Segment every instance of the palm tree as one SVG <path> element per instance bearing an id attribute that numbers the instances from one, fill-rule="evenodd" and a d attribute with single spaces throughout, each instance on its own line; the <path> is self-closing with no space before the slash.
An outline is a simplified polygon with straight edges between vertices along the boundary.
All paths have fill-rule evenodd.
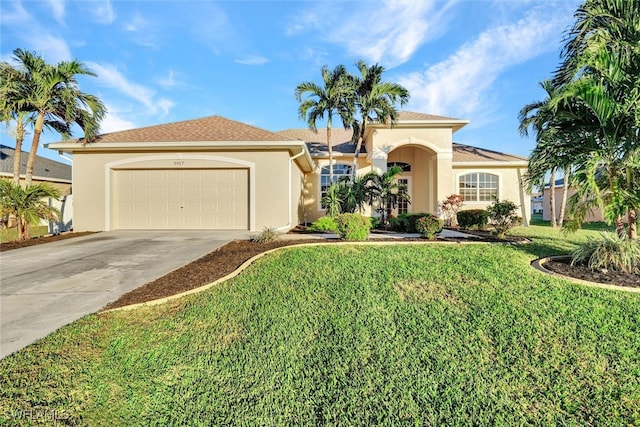
<path id="1" fill-rule="evenodd" d="M 59 190 L 47 183 L 40 183 L 23 187 L 6 179 L 0 179 L 0 216 L 5 217 L 10 215 L 15 217 L 17 223 L 18 235 L 21 240 L 25 240 L 29 238 L 29 226 L 39 223 L 40 220 L 58 220 L 60 213 L 58 210 L 48 204 L 48 198 L 52 198 L 59 199 L 61 195 Z"/>
<path id="2" fill-rule="evenodd" d="M 33 113 L 35 117 L 32 143 L 27 163 L 25 185 L 31 184 L 38 145 L 43 128 L 47 126 L 60 133 L 63 138 L 71 136 L 71 127 L 76 123 L 84 132 L 85 141 L 89 141 L 98 134 L 99 124 L 106 111 L 104 105 L 96 96 L 79 91 L 76 75 L 96 76 L 81 63 L 76 60 L 60 62 L 54 65 L 47 64 L 43 58 L 34 53 L 19 49 L 15 49 L 14 56 L 19 64 L 21 73 L 24 79 L 23 83 L 27 90 L 24 94 L 24 99 L 19 100 L 22 108 Z"/>
<path id="3" fill-rule="evenodd" d="M 299 116 L 302 120 L 306 120 L 310 129 L 317 132 L 317 121 L 326 118 L 327 122 L 326 129 L 327 146 L 329 155 L 329 166 L 330 182 L 333 183 L 333 154 L 331 137 L 332 121 L 334 114 L 339 116 L 345 129 L 349 129 L 353 115 L 353 88 L 347 72 L 343 65 L 338 65 L 331 71 L 326 65 L 321 67 L 321 74 L 324 87 L 318 85 L 312 82 L 302 82 L 295 88 L 295 97 L 300 102 L 299 111 Z"/>
<path id="4" fill-rule="evenodd" d="M 20 181 L 21 158 L 22 148 L 27 126 L 33 123 L 33 117 L 32 113 L 24 103 L 27 97 L 26 81 L 23 74 L 6 62 L 0 62 L 0 120 L 4 122 L 8 128 L 12 121 L 15 121 L 15 128 L 12 132 L 15 138 L 15 148 L 13 166 L 13 182 L 18 185 Z"/>
<path id="5" fill-rule="evenodd" d="M 580 104 L 580 114 L 575 117 L 574 124 L 583 129 L 588 136 L 582 148 L 582 155 L 576 160 L 578 173 L 575 177 L 584 201 L 602 207 L 608 220 L 615 223 L 619 235 L 626 234 L 622 218 L 626 213 L 629 224 L 629 237 L 637 238 L 636 219 L 640 207 L 637 184 L 633 179 L 636 172 L 636 158 L 640 145 L 639 131 L 640 125 L 640 59 L 640 2 L 621 0 L 587 0 L 575 13 L 576 20 L 565 41 L 562 63 L 556 72 L 555 81 L 564 87 L 563 94 L 553 104 L 568 102 Z M 575 207 L 581 205 L 575 200 L 571 205 Z M 577 209 L 581 214 L 586 209 Z"/>
<path id="6" fill-rule="evenodd" d="M 371 200 L 378 203 L 378 210 L 381 214 L 381 224 L 386 227 L 391 216 L 393 209 L 397 208 L 400 201 L 405 201 L 410 203 L 410 197 L 406 191 L 406 186 L 397 182 L 396 178 L 403 173 L 402 167 L 396 165 L 391 167 L 381 174 L 372 173 L 370 176 L 372 189 L 371 190 Z"/>
<path id="7" fill-rule="evenodd" d="M 396 83 L 382 81 L 382 76 L 385 70 L 383 66 L 376 64 L 368 66 L 362 59 L 356 63 L 360 76 L 352 76 L 355 93 L 355 105 L 361 120 L 354 120 L 353 126 L 354 130 L 353 138 L 356 143 L 356 148 L 354 154 L 354 165 L 352 173 L 354 177 L 358 166 L 358 158 L 368 123 L 382 123 L 393 126 L 397 120 L 398 112 L 396 105 L 402 106 L 408 102 L 410 96 L 407 89 Z"/>

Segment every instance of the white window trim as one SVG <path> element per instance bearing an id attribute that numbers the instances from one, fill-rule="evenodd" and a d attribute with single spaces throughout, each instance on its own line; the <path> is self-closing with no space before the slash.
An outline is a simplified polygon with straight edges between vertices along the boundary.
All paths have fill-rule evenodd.
<path id="1" fill-rule="evenodd" d="M 324 212 L 321 201 L 322 197 L 322 169 L 330 165 L 329 160 L 320 162 L 319 161 L 318 168 L 319 171 L 317 181 L 318 186 L 317 203 L 317 208 L 319 212 Z M 334 166 L 339 165 L 344 165 L 349 166 L 353 168 L 353 163 L 344 161 L 335 161 L 334 159 L 333 164 Z"/>
<path id="2" fill-rule="evenodd" d="M 456 182 L 455 186 L 456 190 L 456 194 L 460 194 L 460 177 L 470 174 L 487 173 L 498 177 L 498 192 L 497 196 L 498 200 L 502 200 L 503 186 L 503 178 L 502 173 L 498 171 L 477 169 L 471 170 L 465 170 L 464 172 L 460 172 L 456 173 Z M 469 201 L 469 204 L 485 205 L 487 206 L 491 205 L 494 201 Z"/>

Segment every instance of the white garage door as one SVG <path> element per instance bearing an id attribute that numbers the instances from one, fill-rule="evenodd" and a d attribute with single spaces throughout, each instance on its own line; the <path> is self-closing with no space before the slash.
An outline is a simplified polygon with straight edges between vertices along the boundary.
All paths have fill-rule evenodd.
<path id="1" fill-rule="evenodd" d="M 244 169 L 195 169 L 191 170 L 115 170 L 112 188 L 112 225 L 114 229 L 248 229 L 249 206 L 248 199 L 248 171 Z"/>

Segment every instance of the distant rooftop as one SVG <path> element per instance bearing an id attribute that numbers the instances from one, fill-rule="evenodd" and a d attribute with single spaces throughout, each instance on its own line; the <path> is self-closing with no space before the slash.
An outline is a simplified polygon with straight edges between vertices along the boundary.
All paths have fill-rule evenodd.
<path id="1" fill-rule="evenodd" d="M 54 180 L 60 180 L 71 181 L 72 177 L 72 167 L 67 164 L 55 161 L 51 159 L 39 156 L 36 156 L 36 163 L 35 161 L 33 176 L 36 177 L 48 178 Z M 0 175 L 5 176 L 13 176 L 13 164 L 15 153 L 15 148 L 2 145 L 0 145 Z M 21 156 L 21 168 L 20 172 L 23 177 L 26 172 L 26 166 L 29 153 L 22 151 Z"/>
<path id="2" fill-rule="evenodd" d="M 527 161 L 526 157 L 519 156 L 495 151 L 467 145 L 455 143 L 453 143 L 453 162 L 480 162 L 484 161 L 489 162 L 500 161 L 504 162 Z"/>

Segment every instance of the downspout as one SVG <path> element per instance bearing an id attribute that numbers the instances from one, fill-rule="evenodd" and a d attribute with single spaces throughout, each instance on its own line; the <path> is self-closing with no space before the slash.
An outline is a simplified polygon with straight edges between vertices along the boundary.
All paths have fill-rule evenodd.
<path id="1" fill-rule="evenodd" d="M 288 231 L 293 227 L 292 223 L 293 219 L 292 214 L 292 174 L 291 170 L 292 170 L 293 161 L 301 156 L 305 154 L 304 147 L 299 153 L 289 158 L 288 177 L 288 222 L 286 225 L 282 226 L 276 228 L 277 231 Z"/>

